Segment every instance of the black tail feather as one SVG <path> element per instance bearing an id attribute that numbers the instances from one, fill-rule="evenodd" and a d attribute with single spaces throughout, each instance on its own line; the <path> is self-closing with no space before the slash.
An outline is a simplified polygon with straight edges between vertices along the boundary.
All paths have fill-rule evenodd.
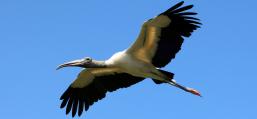
<path id="1" fill-rule="evenodd" d="M 159 71 L 168 77 L 170 78 L 168 79 L 173 79 L 174 75 L 173 73 L 159 69 L 158 68 Z M 155 82 L 153 83 L 160 84 L 165 83 L 163 82 L 155 79 L 151 79 Z"/>

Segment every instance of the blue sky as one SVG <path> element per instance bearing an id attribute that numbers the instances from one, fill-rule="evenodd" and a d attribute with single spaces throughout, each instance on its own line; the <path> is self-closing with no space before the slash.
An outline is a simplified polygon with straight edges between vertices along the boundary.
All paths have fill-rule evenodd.
<path id="1" fill-rule="evenodd" d="M 60 102 L 59 98 L 76 76 L 80 70 L 79 68 L 69 68 L 58 71 L 55 70 L 56 66 L 64 62 L 88 56 L 98 59 L 107 59 L 114 53 L 128 47 L 137 36 L 141 25 L 144 21 L 162 12 L 178 2 L 178 0 L 157 0 L 153 1 L 123 0 L 79 0 L 75 1 L 67 0 L 10 0 L 6 1 L 0 0 L 0 69 L 1 73 L 0 102 L 0 119 L 42 119 L 51 118 L 56 119 L 71 118 L 71 115 L 66 116 L 64 110 L 59 109 Z M 203 98 L 196 97 L 168 85 L 156 85 L 148 79 L 130 88 L 107 94 L 106 98 L 92 106 L 81 118 L 94 119 L 108 118 L 113 119 L 154 119 L 158 118 L 165 119 L 243 119 L 256 119 L 257 101 L 256 88 L 257 54 L 256 40 L 257 16 L 257 2 L 253 0 L 242 1 L 236 0 L 225 0 L 200 1 L 186 0 L 185 4 L 195 4 L 193 11 L 198 12 L 203 24 L 202 28 L 197 30 L 183 45 L 183 49 L 172 62 L 164 69 L 175 73 L 175 79 L 182 84 L 195 88 L 201 91 Z"/>

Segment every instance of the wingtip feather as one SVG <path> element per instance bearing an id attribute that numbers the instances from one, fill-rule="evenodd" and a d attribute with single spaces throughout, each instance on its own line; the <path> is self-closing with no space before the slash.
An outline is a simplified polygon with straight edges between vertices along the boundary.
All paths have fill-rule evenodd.
<path id="1" fill-rule="evenodd" d="M 185 6 L 180 8 L 173 11 L 171 12 L 174 13 L 179 13 L 190 9 L 193 8 L 193 5 L 187 5 L 189 6 Z"/>
<path id="2" fill-rule="evenodd" d="M 184 4 L 184 1 L 182 1 L 178 3 L 170 8 L 161 14 L 166 14 L 173 11 L 174 10 L 178 8 Z"/>

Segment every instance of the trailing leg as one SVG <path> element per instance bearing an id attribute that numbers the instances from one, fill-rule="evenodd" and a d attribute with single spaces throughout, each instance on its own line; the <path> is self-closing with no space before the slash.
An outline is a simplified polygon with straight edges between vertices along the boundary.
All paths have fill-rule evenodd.
<path id="1" fill-rule="evenodd" d="M 186 87 L 181 85 L 177 83 L 176 82 L 173 78 L 174 76 L 174 74 L 170 72 L 159 69 L 157 70 L 162 73 L 162 74 L 166 76 L 162 76 L 164 77 L 168 77 L 164 79 L 166 80 L 151 79 L 157 84 L 167 83 L 181 89 L 185 91 L 193 94 L 199 96 L 201 96 L 200 92 L 192 88 Z"/>

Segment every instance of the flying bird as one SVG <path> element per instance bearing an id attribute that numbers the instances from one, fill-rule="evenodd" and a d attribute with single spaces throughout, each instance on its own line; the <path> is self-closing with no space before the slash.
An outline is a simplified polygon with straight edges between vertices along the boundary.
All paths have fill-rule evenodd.
<path id="1" fill-rule="evenodd" d="M 105 97 L 107 92 L 112 92 L 121 88 L 126 88 L 139 82 L 146 78 L 150 78 L 157 84 L 166 83 L 193 94 L 196 95 L 201 96 L 199 92 L 195 89 L 183 86 L 177 83 L 173 78 L 174 74 L 170 72 L 160 69 L 165 66 L 173 59 L 180 49 L 185 37 L 189 37 L 193 31 L 200 27 L 201 24 L 199 19 L 194 17 L 197 13 L 187 11 L 193 7 L 193 5 L 183 6 L 184 1 L 182 1 L 155 17 L 147 21 L 142 25 L 140 33 L 135 42 L 128 48 L 120 52 L 116 53 L 107 60 L 103 61 L 98 61 L 88 57 L 82 59 L 76 60 L 59 65 L 57 69 L 65 67 L 80 67 L 84 68 L 79 74 L 76 79 L 63 94 L 60 98 L 62 101 L 60 108 L 66 108 L 66 114 L 69 114 L 72 110 L 72 117 L 74 117 L 77 113 L 79 117 L 83 112 L 88 110 L 91 105 Z"/>

